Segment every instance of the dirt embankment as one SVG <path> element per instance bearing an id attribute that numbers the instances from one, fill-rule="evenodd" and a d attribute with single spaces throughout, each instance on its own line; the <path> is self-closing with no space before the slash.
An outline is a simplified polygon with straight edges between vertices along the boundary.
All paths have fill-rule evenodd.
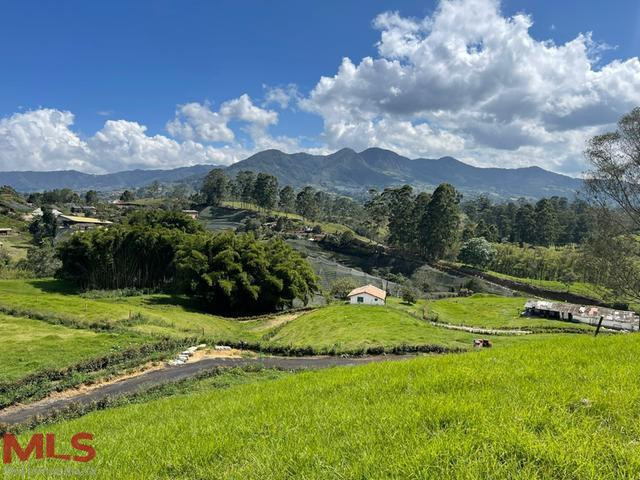
<path id="1" fill-rule="evenodd" d="M 455 267 L 441 263 L 438 267 L 445 271 L 455 275 L 461 275 L 474 276 L 510 289 L 515 290 L 529 294 L 533 296 L 542 297 L 549 299 L 584 305 L 592 305 L 613 308 L 611 304 L 592 298 L 568 292 L 562 292 L 546 288 L 499 277 L 490 274 L 473 268 L 464 266 Z"/>

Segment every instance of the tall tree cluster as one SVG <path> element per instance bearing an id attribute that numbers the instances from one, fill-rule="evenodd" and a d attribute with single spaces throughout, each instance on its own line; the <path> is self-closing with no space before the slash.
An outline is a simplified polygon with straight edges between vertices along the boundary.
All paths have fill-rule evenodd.
<path id="1" fill-rule="evenodd" d="M 278 238 L 261 241 L 250 234 L 235 234 L 231 232 L 216 234 L 204 231 L 200 224 L 177 212 L 137 212 L 122 223 L 109 228 L 77 233 L 58 245 L 57 253 L 62 263 L 57 275 L 84 288 L 110 289 L 133 288 L 161 289 L 166 287 L 192 295 L 200 299 L 213 311 L 236 312 L 266 312 L 290 306 L 296 298 L 307 302 L 317 289 L 316 278 L 309 264 L 294 250 Z"/>
<path id="2" fill-rule="evenodd" d="M 584 247 L 584 260 L 588 267 L 585 271 L 585 277 L 587 281 L 597 282 L 608 287 L 619 296 L 640 300 L 640 200 L 640 107 L 634 109 L 620 119 L 616 130 L 591 138 L 585 150 L 585 156 L 592 166 L 592 170 L 587 174 L 586 184 L 592 200 L 597 207 L 597 216 L 594 229 Z"/>
<path id="3" fill-rule="evenodd" d="M 355 229 L 361 229 L 363 206 L 348 198 L 317 190 L 310 186 L 306 186 L 297 191 L 291 186 L 280 187 L 276 176 L 264 173 L 257 173 L 250 171 L 241 171 L 233 178 L 229 178 L 222 169 L 214 169 L 205 177 L 200 192 L 202 200 L 208 205 L 219 206 L 223 200 L 228 200 L 237 202 L 244 206 L 252 205 L 267 210 L 279 210 L 289 213 L 297 213 L 307 220 L 314 221 L 339 221 Z"/>
<path id="4" fill-rule="evenodd" d="M 541 246 L 579 244 L 587 237 L 592 224 L 593 210 L 586 201 L 579 199 L 571 201 L 563 197 L 543 198 L 534 203 L 521 199 L 516 202 L 494 203 L 485 195 L 462 203 L 461 207 L 466 216 L 466 224 L 462 234 L 465 241 L 474 237 L 482 237 L 491 242 L 516 242 Z"/>
<path id="5" fill-rule="evenodd" d="M 435 261 L 445 257 L 454 250 L 457 244 L 460 219 L 459 202 L 461 197 L 450 184 L 440 184 L 432 194 L 424 192 L 415 195 L 411 186 L 407 185 L 393 188 L 387 188 L 382 192 L 371 190 L 369 199 L 365 205 L 369 237 L 376 239 L 381 237 L 381 232 L 388 231 L 387 242 L 396 249 L 416 254 L 431 261 Z"/>

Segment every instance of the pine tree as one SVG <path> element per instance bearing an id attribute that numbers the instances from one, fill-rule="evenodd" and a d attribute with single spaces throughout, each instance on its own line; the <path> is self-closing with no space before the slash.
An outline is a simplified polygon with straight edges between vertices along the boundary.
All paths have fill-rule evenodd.
<path id="1" fill-rule="evenodd" d="M 436 261 L 444 257 L 456 242 L 460 220 L 459 205 L 459 198 L 457 193 L 453 186 L 445 183 L 438 186 L 434 192 L 426 211 L 421 220 L 420 229 L 420 244 L 422 249 L 425 253 L 426 258 L 431 261 Z"/>

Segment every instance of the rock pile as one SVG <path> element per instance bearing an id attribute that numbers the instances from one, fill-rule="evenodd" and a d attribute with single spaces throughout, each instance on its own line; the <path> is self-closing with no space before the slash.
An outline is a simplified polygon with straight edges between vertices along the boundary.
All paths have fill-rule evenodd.
<path id="1" fill-rule="evenodd" d="M 169 365 L 174 366 L 182 365 L 187 362 L 190 357 L 198 350 L 204 349 L 206 346 L 206 344 L 198 344 L 200 345 L 190 347 L 185 350 L 178 355 L 177 358 L 173 359 L 168 362 Z"/>

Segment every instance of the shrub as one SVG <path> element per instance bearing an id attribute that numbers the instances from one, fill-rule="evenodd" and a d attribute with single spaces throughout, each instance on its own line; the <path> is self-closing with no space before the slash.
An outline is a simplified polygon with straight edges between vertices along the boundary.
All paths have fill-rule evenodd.
<path id="1" fill-rule="evenodd" d="M 339 299 L 346 300 L 348 295 L 351 291 L 359 286 L 357 282 L 351 277 L 343 277 L 335 280 L 331 285 L 330 294 L 334 297 Z"/>
<path id="2" fill-rule="evenodd" d="M 496 254 L 496 250 L 492 246 L 485 238 L 475 237 L 465 242 L 462 246 L 459 253 L 458 258 L 463 263 L 480 268 L 486 268 L 492 261 Z"/>
<path id="3" fill-rule="evenodd" d="M 33 272 L 33 276 L 41 278 L 46 277 L 52 277 L 61 266 L 61 261 L 57 258 L 55 249 L 50 241 L 45 241 L 39 246 L 29 247 L 26 258 L 19 261 L 17 264 L 18 269 Z"/>
<path id="4" fill-rule="evenodd" d="M 404 286 L 402 289 L 402 297 L 403 301 L 409 304 L 412 304 L 416 302 L 417 298 L 417 293 L 415 289 L 409 286 Z"/>

